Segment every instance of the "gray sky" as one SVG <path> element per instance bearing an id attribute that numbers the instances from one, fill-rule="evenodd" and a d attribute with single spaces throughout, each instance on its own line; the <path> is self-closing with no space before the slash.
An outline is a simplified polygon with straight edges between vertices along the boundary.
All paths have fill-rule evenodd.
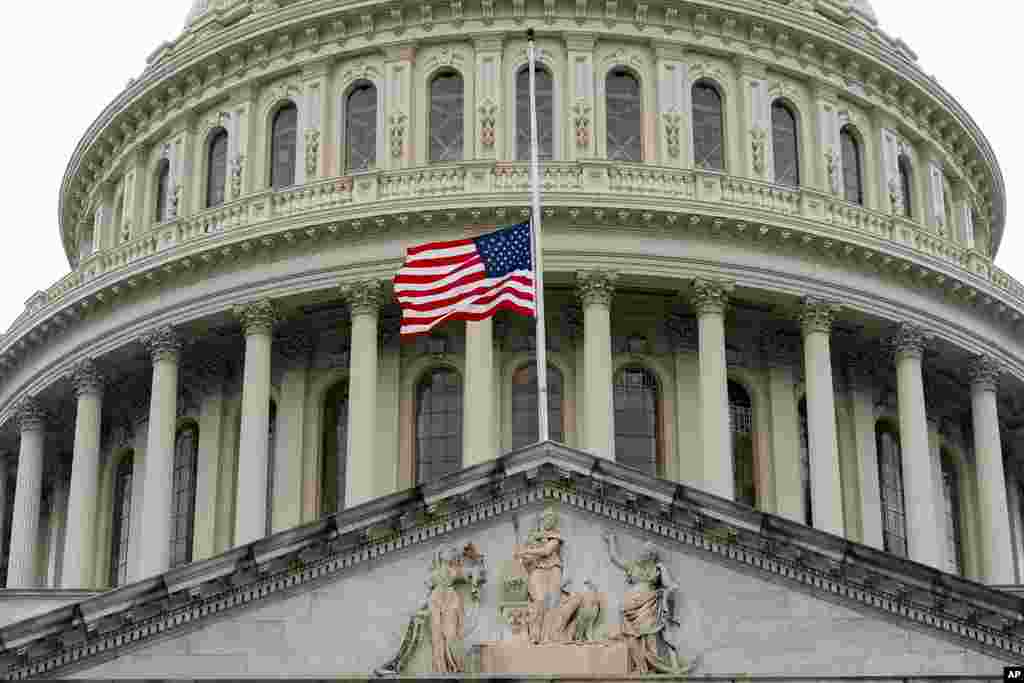
<path id="1" fill-rule="evenodd" d="M 190 0 L 66 0 L 56 3 L 38 1 L 7 3 L 4 8 L 8 30 L 0 44 L 0 64 L 5 64 L 6 105 L 0 109 L 0 129 L 7 131 L 6 149 L 11 153 L 0 167 L 0 187 L 5 188 L 6 231 L 13 241 L 0 251 L 0 273 L 4 274 L 0 294 L 0 330 L 4 330 L 20 314 L 28 297 L 58 281 L 69 270 L 58 236 L 57 209 L 58 193 L 65 166 L 81 135 L 100 112 L 144 66 L 145 59 L 162 41 L 174 38 L 181 28 Z M 1008 194 L 1008 221 L 997 264 L 1024 282 L 1024 234 L 1014 226 L 1017 205 L 1014 199 L 1024 180 L 1024 145 L 1015 102 L 1021 97 L 1012 81 L 1000 95 L 996 76 L 1013 74 L 1023 54 L 1018 23 L 1023 13 L 1018 4 L 1004 0 L 975 0 L 971 4 L 926 0 L 872 0 L 884 31 L 903 38 L 918 55 L 921 66 L 961 102 L 986 134 L 1002 166 Z"/>

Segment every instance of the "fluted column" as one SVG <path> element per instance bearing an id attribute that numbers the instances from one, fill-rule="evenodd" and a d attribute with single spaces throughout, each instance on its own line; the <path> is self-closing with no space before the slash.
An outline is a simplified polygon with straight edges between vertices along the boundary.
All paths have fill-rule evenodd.
<path id="1" fill-rule="evenodd" d="M 181 342 L 173 328 L 166 326 L 145 335 L 141 340 L 150 352 L 153 366 L 144 469 L 140 543 L 137 579 L 142 579 L 164 572 L 169 568 L 170 554 L 173 457 L 177 412 L 178 377 Z"/>
<path id="2" fill-rule="evenodd" d="M 616 277 L 616 273 L 595 270 L 577 273 L 577 294 L 581 302 L 584 318 L 584 373 L 586 384 L 586 393 L 584 401 L 584 433 L 582 441 L 583 447 L 599 457 L 614 459 L 614 428 L 612 416 L 612 367 L 610 310 Z"/>
<path id="3" fill-rule="evenodd" d="M 692 299 L 698 318 L 698 345 L 699 349 L 701 433 L 703 486 L 706 491 L 730 499 L 736 496 L 730 435 L 724 319 L 725 309 L 734 286 L 731 282 L 695 279 L 693 283 Z"/>
<path id="4" fill-rule="evenodd" d="M 34 397 L 25 397 L 15 410 L 20 432 L 20 444 L 7 580 L 7 588 L 30 588 L 37 586 L 36 555 L 41 498 L 44 451 L 45 422 L 46 418 L 43 408 Z"/>
<path id="5" fill-rule="evenodd" d="M 803 300 L 799 318 L 803 332 L 811 490 L 812 523 L 815 528 L 840 536 L 844 535 L 844 525 L 833 379 L 830 344 L 831 325 L 835 314 L 840 308 L 837 304 L 808 296 Z"/>
<path id="6" fill-rule="evenodd" d="M 77 398 L 72 468 L 69 495 L 63 567 L 60 585 L 65 588 L 84 588 L 93 586 L 92 561 L 95 554 L 96 530 L 96 501 L 98 497 L 101 412 L 104 384 L 104 378 L 98 367 L 90 358 L 79 363 L 73 370 L 72 379 Z"/>
<path id="7" fill-rule="evenodd" d="M 1000 365 L 993 358 L 982 356 L 975 359 L 969 369 L 971 385 L 973 433 L 976 460 L 980 518 L 983 580 L 991 585 L 1006 585 L 1015 583 L 1012 539 L 1010 529 L 996 395 L 997 382 L 1001 371 Z"/>
<path id="8" fill-rule="evenodd" d="M 379 483 L 375 471 L 379 464 L 375 448 L 379 360 L 378 337 L 379 312 L 381 301 L 380 284 L 374 280 L 344 286 L 342 292 L 350 307 L 351 317 L 351 343 L 349 377 L 349 427 L 348 460 L 346 466 L 345 507 L 351 507 L 366 502 L 378 494 Z"/>
<path id="9" fill-rule="evenodd" d="M 244 545 L 264 536 L 266 532 L 269 429 L 269 413 L 271 370 L 271 347 L 273 326 L 276 320 L 276 313 L 271 300 L 260 300 L 235 307 L 234 314 L 241 322 L 245 339 L 245 349 L 242 392 L 242 407 L 237 478 L 234 542 L 236 546 Z"/>
<path id="10" fill-rule="evenodd" d="M 909 557 L 913 560 L 940 569 L 944 568 L 940 546 L 937 492 L 932 474 L 922 372 L 922 360 L 927 334 L 922 328 L 909 324 L 903 324 L 893 339 L 896 363 L 900 441 Z"/>

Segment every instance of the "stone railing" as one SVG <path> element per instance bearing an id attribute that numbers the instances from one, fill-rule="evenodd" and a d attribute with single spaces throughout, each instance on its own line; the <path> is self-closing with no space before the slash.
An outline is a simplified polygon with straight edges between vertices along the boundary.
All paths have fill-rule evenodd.
<path id="1" fill-rule="evenodd" d="M 342 220 L 389 213 L 390 202 L 437 201 L 493 195 L 495 203 L 525 203 L 529 184 L 528 165 L 524 162 L 476 161 L 334 177 L 286 189 L 260 191 L 217 207 L 149 228 L 130 241 L 92 255 L 54 285 L 30 298 L 22 315 L 13 323 L 2 345 L 9 346 L 50 310 L 57 311 L 97 278 L 152 260 L 172 259 L 181 254 L 174 248 L 282 218 L 322 214 Z M 1024 287 L 982 255 L 912 222 L 843 201 L 833 195 L 810 188 L 795 188 L 709 171 L 672 168 L 598 160 L 545 163 L 542 168 L 543 189 L 548 206 L 581 206 L 655 199 L 665 203 L 644 205 L 658 211 L 715 212 L 715 205 L 803 219 L 888 242 L 959 269 L 992 285 L 1007 297 L 1009 308 L 1024 311 Z"/>

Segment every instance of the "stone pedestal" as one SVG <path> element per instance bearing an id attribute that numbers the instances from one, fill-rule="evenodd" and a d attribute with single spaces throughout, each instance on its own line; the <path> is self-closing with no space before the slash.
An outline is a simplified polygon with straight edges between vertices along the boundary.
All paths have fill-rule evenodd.
<path id="1" fill-rule="evenodd" d="M 480 646 L 480 674 L 515 674 L 519 675 L 570 676 L 584 675 L 597 676 L 621 676 L 628 673 L 628 646 L 625 640 L 576 643 L 549 643 L 535 644 L 519 641 L 483 642 Z"/>

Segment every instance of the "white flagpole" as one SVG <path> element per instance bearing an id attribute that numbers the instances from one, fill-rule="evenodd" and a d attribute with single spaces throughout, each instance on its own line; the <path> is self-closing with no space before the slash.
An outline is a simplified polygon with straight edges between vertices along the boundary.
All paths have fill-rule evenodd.
<path id="1" fill-rule="evenodd" d="M 547 440 L 549 436 L 548 395 L 546 365 L 546 342 L 541 235 L 541 207 L 535 79 L 535 45 L 533 28 L 527 31 L 528 41 L 530 122 L 531 136 L 530 155 L 530 171 L 532 202 L 531 239 L 536 297 L 535 296 L 536 318 L 536 346 L 538 398 L 539 441 Z"/>

